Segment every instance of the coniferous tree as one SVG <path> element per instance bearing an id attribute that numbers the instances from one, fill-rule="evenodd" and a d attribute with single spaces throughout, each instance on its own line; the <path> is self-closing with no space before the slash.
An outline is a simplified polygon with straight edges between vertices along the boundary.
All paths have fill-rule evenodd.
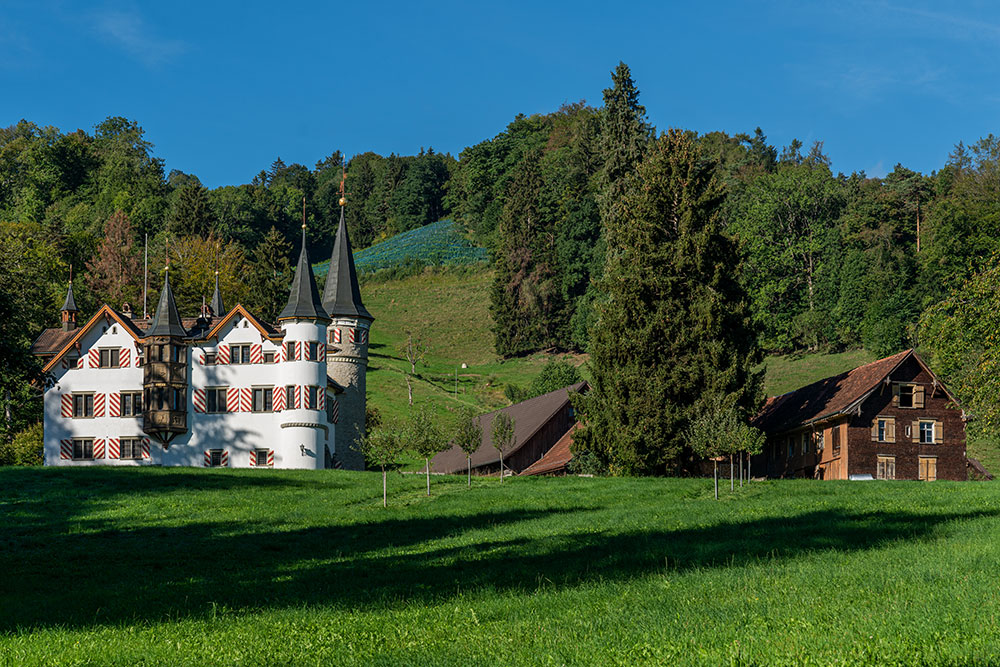
<path id="1" fill-rule="evenodd" d="M 254 250 L 251 271 L 248 279 L 250 291 L 249 298 L 251 309 L 265 321 L 272 322 L 276 319 L 287 299 L 288 289 L 292 279 L 292 269 L 288 258 L 292 252 L 292 246 L 274 226 Z"/>
<path id="2" fill-rule="evenodd" d="M 197 183 L 192 183 L 181 187 L 178 191 L 167 229 L 173 234 L 181 236 L 196 235 L 204 237 L 212 232 L 215 220 L 206 188 Z"/>
<path id="3" fill-rule="evenodd" d="M 608 299 L 599 305 L 599 318 L 591 348 L 591 392 L 579 400 L 587 424 L 576 439 L 575 449 L 591 451 L 604 460 L 614 474 L 663 474 L 680 468 L 685 445 L 683 434 L 691 419 L 696 400 L 703 395 L 724 396 L 740 409 L 753 410 L 758 397 L 760 379 L 753 369 L 759 358 L 745 293 L 734 278 L 738 269 L 736 248 L 722 232 L 720 209 L 723 192 L 713 164 L 706 159 L 689 134 L 672 129 L 653 144 L 646 159 L 628 179 L 619 211 L 606 226 L 608 256 L 601 287 Z"/>

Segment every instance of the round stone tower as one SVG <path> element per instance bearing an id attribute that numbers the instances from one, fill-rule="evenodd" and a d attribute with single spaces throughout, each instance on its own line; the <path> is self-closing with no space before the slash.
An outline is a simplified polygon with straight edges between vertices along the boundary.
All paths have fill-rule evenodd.
<path id="1" fill-rule="evenodd" d="M 306 249 L 305 226 L 303 226 L 301 251 L 287 304 L 276 320 L 284 332 L 282 362 L 278 365 L 275 391 L 283 394 L 275 402 L 284 407 L 280 412 L 280 434 L 275 453 L 283 467 L 319 469 L 326 467 L 327 451 L 334 449 L 334 435 L 330 430 L 325 402 L 327 390 L 327 364 L 323 350 L 329 318 L 322 305 Z"/>
<path id="2" fill-rule="evenodd" d="M 365 463 L 357 442 L 366 432 L 366 373 L 368 360 L 369 330 L 374 319 L 362 303 L 353 256 L 344 217 L 345 200 L 342 194 L 340 222 L 336 236 L 324 291 L 322 305 L 332 320 L 327 333 L 327 367 L 330 378 L 345 390 L 338 395 L 333 417 L 336 422 L 336 450 L 334 456 L 336 466 L 356 470 L 363 470 Z"/>

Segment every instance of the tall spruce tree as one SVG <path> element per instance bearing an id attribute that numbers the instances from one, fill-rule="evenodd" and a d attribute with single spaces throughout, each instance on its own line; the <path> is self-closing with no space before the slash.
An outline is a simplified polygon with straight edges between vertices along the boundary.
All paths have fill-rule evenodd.
<path id="1" fill-rule="evenodd" d="M 648 156 L 627 180 L 617 214 L 606 221 L 607 262 L 600 286 L 607 298 L 598 305 L 599 318 L 591 347 L 591 392 L 580 401 L 588 424 L 576 439 L 576 450 L 592 452 L 604 460 L 614 474 L 665 474 L 684 465 L 684 433 L 700 400 L 707 395 L 723 396 L 745 411 L 756 408 L 761 378 L 752 369 L 760 361 L 746 296 L 735 279 L 739 257 L 732 241 L 723 234 L 720 211 L 724 193 L 714 167 L 688 133 L 672 129 L 652 145 Z"/>
<path id="2" fill-rule="evenodd" d="M 177 193 L 174 205 L 168 225 L 168 230 L 174 235 L 195 235 L 206 237 L 214 229 L 215 217 L 209 199 L 207 189 L 197 183 L 192 183 L 181 187 Z"/>

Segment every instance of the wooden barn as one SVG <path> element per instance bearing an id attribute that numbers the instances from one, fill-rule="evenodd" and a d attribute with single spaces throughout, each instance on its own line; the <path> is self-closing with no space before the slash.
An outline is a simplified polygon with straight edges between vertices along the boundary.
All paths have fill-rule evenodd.
<path id="1" fill-rule="evenodd" d="M 778 397 L 769 398 L 754 423 L 768 435 L 764 453 L 751 458 L 752 475 L 771 477 L 807 477 L 820 479 L 967 480 L 969 464 L 966 455 L 965 414 L 948 390 L 913 350 L 908 350 L 832 377 L 824 379 Z"/>
<path id="2" fill-rule="evenodd" d="M 514 420 L 515 440 L 513 446 L 504 451 L 504 468 L 515 474 L 521 473 L 540 460 L 568 435 L 576 422 L 574 411 L 570 402 L 570 392 L 584 392 L 587 388 L 586 382 L 582 382 L 476 417 L 483 431 L 482 445 L 472 455 L 471 464 L 475 474 L 498 474 L 500 466 L 500 455 L 492 443 L 492 423 L 498 413 L 504 412 Z M 432 458 L 431 472 L 449 474 L 465 473 L 468 465 L 466 454 L 456 445 Z M 554 467 L 549 473 L 559 473 Z M 561 467 L 565 471 L 565 461 Z"/>

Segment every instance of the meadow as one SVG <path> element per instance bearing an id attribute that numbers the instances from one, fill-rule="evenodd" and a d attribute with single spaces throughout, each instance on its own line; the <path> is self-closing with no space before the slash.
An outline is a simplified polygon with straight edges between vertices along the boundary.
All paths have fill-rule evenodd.
<path id="1" fill-rule="evenodd" d="M 967 665 L 1000 663 L 1000 502 L 991 483 L 756 482 L 714 501 L 709 480 L 565 478 L 476 479 L 469 490 L 462 478 L 435 477 L 430 498 L 422 494 L 422 477 L 393 475 L 389 510 L 380 507 L 380 477 L 375 473 L 168 469 L 1 469 L 0 479 L 0 663 L 16 665 L 151 664 L 378 664 Z"/>

